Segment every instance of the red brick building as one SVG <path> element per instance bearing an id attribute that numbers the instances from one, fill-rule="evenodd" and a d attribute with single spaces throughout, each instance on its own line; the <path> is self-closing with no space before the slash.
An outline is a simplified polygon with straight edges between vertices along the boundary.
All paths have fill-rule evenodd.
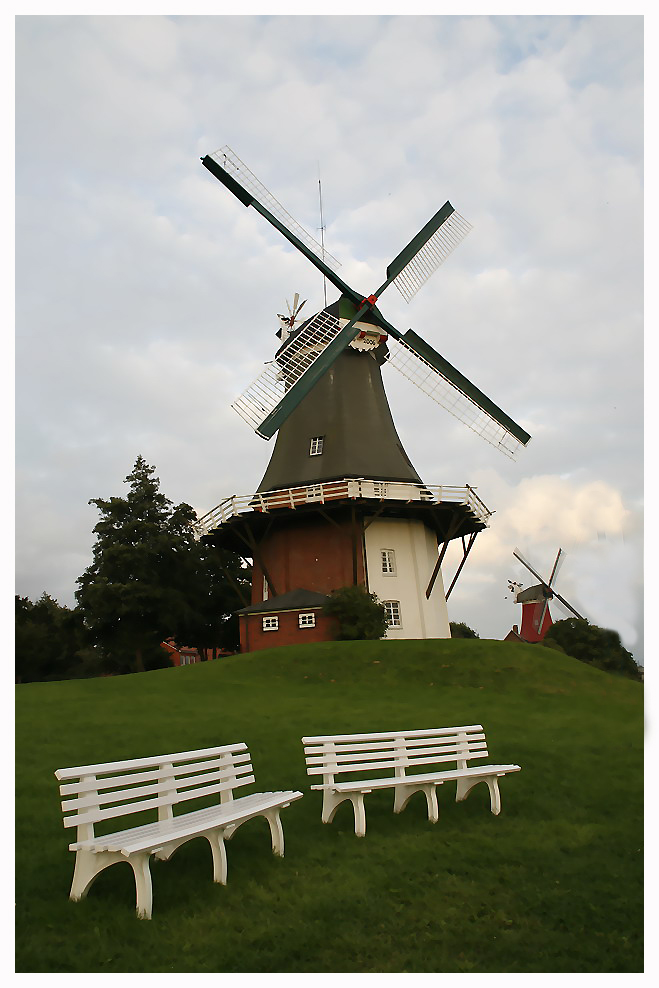
<path id="1" fill-rule="evenodd" d="M 323 614 L 322 609 L 328 595 L 302 589 L 298 589 L 287 593 L 255 603 L 238 611 L 240 627 L 241 651 L 252 651 L 279 646 L 332 640 L 336 634 L 337 626 L 335 620 Z"/>

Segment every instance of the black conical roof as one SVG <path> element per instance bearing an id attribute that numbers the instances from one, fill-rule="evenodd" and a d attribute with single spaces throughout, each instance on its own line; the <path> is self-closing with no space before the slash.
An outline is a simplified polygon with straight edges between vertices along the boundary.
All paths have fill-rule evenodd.
<path id="1" fill-rule="evenodd" d="M 270 462 L 257 491 L 261 492 L 355 477 L 420 484 L 421 480 L 404 450 L 394 425 L 381 378 L 380 365 L 384 358 L 385 349 L 383 345 L 372 351 L 359 351 L 349 347 L 343 351 L 280 428 Z M 321 455 L 310 455 L 311 438 L 323 436 L 323 450 Z"/>

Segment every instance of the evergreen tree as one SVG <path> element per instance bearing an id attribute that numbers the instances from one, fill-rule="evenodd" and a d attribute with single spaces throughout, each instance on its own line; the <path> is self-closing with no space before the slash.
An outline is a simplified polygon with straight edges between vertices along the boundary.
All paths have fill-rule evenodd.
<path id="1" fill-rule="evenodd" d="M 109 663 L 108 671 L 121 672 L 136 671 L 168 665 L 169 658 L 159 644 L 171 635 L 181 644 L 203 647 L 218 644 L 214 639 L 229 621 L 230 613 L 242 605 L 240 597 L 222 575 L 221 563 L 240 570 L 240 562 L 226 558 L 195 540 L 194 531 L 196 516 L 192 508 L 184 502 L 176 507 L 160 492 L 155 470 L 140 455 L 126 481 L 130 490 L 125 498 L 91 499 L 102 515 L 94 530 L 96 537 L 92 564 L 78 580 L 78 605 L 93 641 L 102 648 Z"/>

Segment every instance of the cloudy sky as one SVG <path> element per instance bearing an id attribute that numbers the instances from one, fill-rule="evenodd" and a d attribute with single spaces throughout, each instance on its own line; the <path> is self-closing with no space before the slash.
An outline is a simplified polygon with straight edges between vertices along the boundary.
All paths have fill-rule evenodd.
<path id="1" fill-rule="evenodd" d="M 484 637 L 502 638 L 521 617 L 506 581 L 535 582 L 511 555 L 518 546 L 547 576 L 559 545 L 567 552 L 557 589 L 594 624 L 615 628 L 638 660 L 642 660 L 642 504 L 643 400 L 642 263 L 643 19 L 639 16 L 41 16 L 18 16 L 16 42 L 16 309 L 16 592 L 35 599 L 44 591 L 72 606 L 77 578 L 89 563 L 97 512 L 88 499 L 125 494 L 124 480 L 139 453 L 156 467 L 164 494 L 203 513 L 229 495 L 250 493 L 258 485 L 273 447 L 252 433 L 229 406 L 275 351 L 276 314 L 299 291 L 311 312 L 323 306 L 322 276 L 252 210 L 246 210 L 201 166 L 200 157 L 228 143 L 301 224 L 318 237 L 318 176 L 322 178 L 326 247 L 342 262 L 342 278 L 368 295 L 383 281 L 387 264 L 447 198 L 473 225 L 473 231 L 408 306 L 392 287 L 380 301 L 383 314 L 402 330 L 412 327 L 532 434 L 532 443 L 511 462 L 392 371 L 384 369 L 391 408 L 404 446 L 425 483 L 473 486 L 494 514 L 490 529 L 479 537 L 449 601 L 449 619 L 466 622 Z M 458 560 L 454 554 L 444 571 L 448 583 Z"/>

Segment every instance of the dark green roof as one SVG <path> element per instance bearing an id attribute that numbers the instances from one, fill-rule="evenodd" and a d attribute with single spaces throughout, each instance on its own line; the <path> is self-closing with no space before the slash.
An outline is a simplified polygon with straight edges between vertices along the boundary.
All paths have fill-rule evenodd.
<path id="1" fill-rule="evenodd" d="M 305 589 L 299 588 L 294 590 L 248 606 L 235 612 L 241 614 L 275 612 L 308 608 L 318 608 L 323 606 L 328 599 L 328 595 Z"/>

